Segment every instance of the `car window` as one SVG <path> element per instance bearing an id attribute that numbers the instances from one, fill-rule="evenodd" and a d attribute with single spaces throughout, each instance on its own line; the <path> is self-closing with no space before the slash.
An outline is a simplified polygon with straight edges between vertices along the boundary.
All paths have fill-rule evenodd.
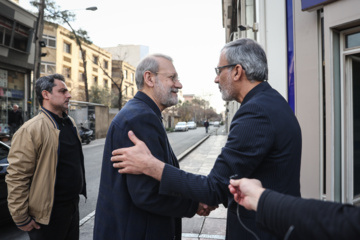
<path id="1" fill-rule="evenodd" d="M 8 162 L 7 158 L 9 153 L 9 148 L 8 148 L 5 146 L 1 144 L 0 145 L 0 173 L 6 173 L 7 165 L 8 167 Z"/>

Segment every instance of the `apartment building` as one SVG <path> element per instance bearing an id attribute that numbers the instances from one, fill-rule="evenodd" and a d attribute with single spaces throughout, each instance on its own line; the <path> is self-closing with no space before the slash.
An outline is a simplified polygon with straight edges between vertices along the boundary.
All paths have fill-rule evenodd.
<path id="1" fill-rule="evenodd" d="M 57 24 L 46 22 L 44 26 L 43 39 L 46 45 L 41 52 L 47 55 L 41 58 L 41 76 L 57 73 L 63 74 L 66 79 L 66 83 L 72 96 L 72 100 L 82 101 L 86 101 L 85 94 L 84 69 L 84 63 L 82 59 L 82 54 L 76 40 L 71 36 L 71 32 L 67 29 Z M 112 57 L 110 53 L 103 49 L 93 44 L 87 44 L 83 42 L 82 47 L 85 53 L 87 77 L 88 88 L 89 92 L 92 86 L 96 86 L 100 88 L 107 88 L 110 94 L 111 89 L 112 61 Z"/>
<path id="2" fill-rule="evenodd" d="M 119 105 L 123 106 L 125 103 L 134 97 L 137 91 L 137 88 L 135 80 L 135 67 L 124 61 L 118 60 L 112 60 L 112 77 L 114 81 L 111 85 L 111 89 L 114 96 L 112 103 L 112 106 L 119 108 Z M 118 102 L 119 98 L 115 96 L 119 96 L 119 91 L 123 92 L 122 93 L 121 103 Z"/>

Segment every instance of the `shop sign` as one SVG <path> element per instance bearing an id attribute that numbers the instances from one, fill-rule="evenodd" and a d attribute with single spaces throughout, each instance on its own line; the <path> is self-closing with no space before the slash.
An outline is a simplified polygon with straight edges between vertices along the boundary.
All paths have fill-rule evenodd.
<path id="1" fill-rule="evenodd" d="M 8 71 L 6 70 L 0 69 L 0 87 L 7 88 Z"/>

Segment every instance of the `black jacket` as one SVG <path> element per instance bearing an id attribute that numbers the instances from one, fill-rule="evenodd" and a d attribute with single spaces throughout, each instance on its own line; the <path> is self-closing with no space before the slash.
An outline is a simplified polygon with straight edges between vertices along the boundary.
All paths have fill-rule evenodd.
<path id="1" fill-rule="evenodd" d="M 188 199 L 163 195 L 159 195 L 159 187 L 160 183 L 156 180 L 145 175 L 141 175 L 119 174 L 117 169 L 113 168 L 111 160 L 112 151 L 119 148 L 129 147 L 134 145 L 128 137 L 128 131 L 132 130 L 139 139 L 145 142 L 152 154 L 157 158 L 177 168 L 179 167 L 177 160 L 168 141 L 166 132 L 162 123 L 161 112 L 155 103 L 144 93 L 138 92 L 135 97 L 128 102 L 115 117 L 110 126 L 107 135 L 104 151 L 100 184 L 99 193 L 96 210 L 94 230 L 94 240 L 114 239 L 119 240 L 158 240 L 162 239 L 181 240 L 181 217 L 191 217 L 196 213 L 199 203 Z"/>
<path id="2" fill-rule="evenodd" d="M 351 240 L 360 239 L 360 209 L 351 205 L 308 199 L 302 199 L 278 193 L 267 189 L 261 196 L 259 200 L 256 219 L 259 225 L 264 229 L 278 236 L 283 239 L 283 238 L 289 230 L 289 239 L 318 239 L 337 240 L 342 239 Z M 294 227 L 290 233 L 290 226 Z"/>
<path id="3" fill-rule="evenodd" d="M 301 133 L 300 127 L 294 114 L 286 100 L 265 81 L 252 89 L 245 97 L 240 108 L 235 115 L 232 121 L 227 141 L 216 161 L 213 168 L 207 177 L 184 172 L 169 165 L 165 165 L 160 187 L 160 193 L 186 197 L 212 205 L 223 203 L 228 208 L 226 236 L 228 240 L 236 239 L 253 239 L 253 236 L 244 229 L 237 220 L 236 211 L 237 204 L 228 189 L 229 177 L 237 173 L 239 177 L 258 178 L 263 184 L 267 188 L 295 196 L 300 196 L 300 183 Z M 276 238 L 265 232 L 261 231 L 256 224 L 254 212 L 241 208 L 240 215 L 242 220 L 248 228 L 257 233 L 262 240 Z"/>

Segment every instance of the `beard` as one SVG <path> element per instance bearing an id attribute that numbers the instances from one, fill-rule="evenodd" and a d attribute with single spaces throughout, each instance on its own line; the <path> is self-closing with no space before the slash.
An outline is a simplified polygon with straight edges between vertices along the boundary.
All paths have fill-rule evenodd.
<path id="1" fill-rule="evenodd" d="M 231 83 L 231 74 L 230 72 L 227 76 L 226 82 L 225 82 L 220 86 L 219 84 L 219 86 L 221 90 L 222 95 L 222 99 L 225 101 L 231 101 L 235 99 L 232 95 L 233 95 L 231 91 L 232 90 Z"/>
<path id="2" fill-rule="evenodd" d="M 155 94 L 159 101 L 159 103 L 166 107 L 170 107 L 176 105 L 178 102 L 178 97 L 177 95 L 173 96 L 172 93 L 173 92 L 178 92 L 178 89 L 176 88 L 170 88 L 166 89 L 162 82 L 156 77 L 155 86 Z"/>

